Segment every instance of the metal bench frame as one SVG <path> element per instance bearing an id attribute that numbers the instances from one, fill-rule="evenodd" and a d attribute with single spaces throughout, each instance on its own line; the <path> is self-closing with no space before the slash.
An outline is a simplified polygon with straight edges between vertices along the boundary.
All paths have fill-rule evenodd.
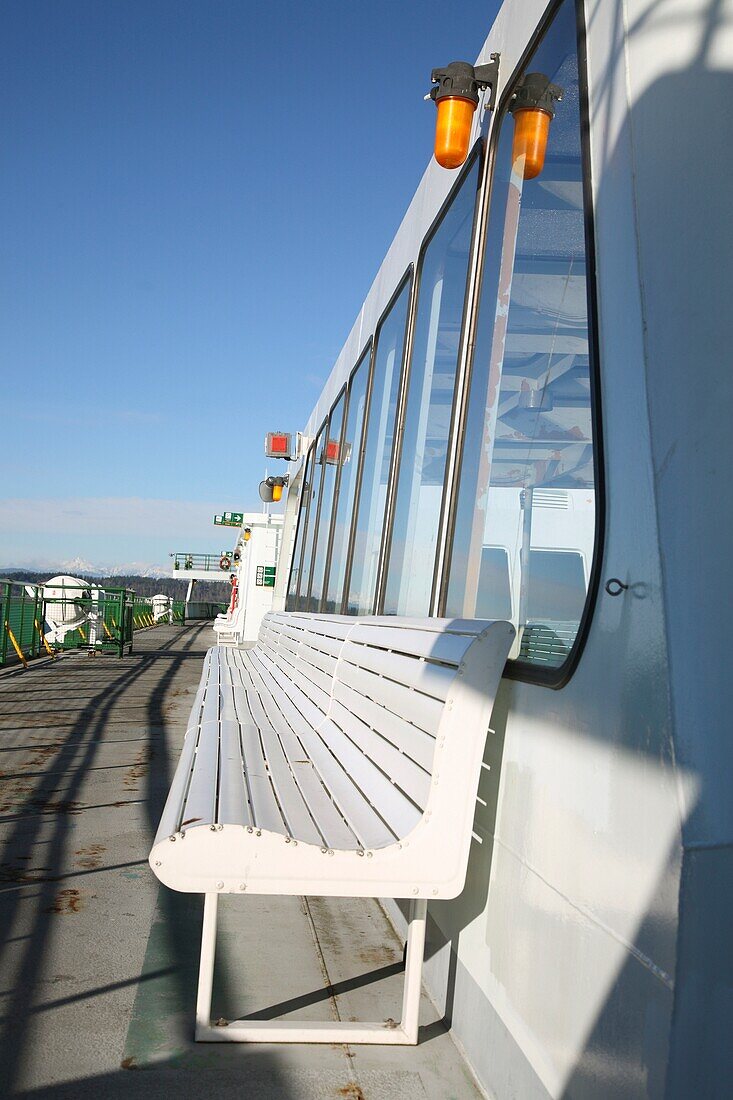
<path id="1" fill-rule="evenodd" d="M 452 898 L 462 891 L 465 881 L 478 781 L 494 698 L 514 633 L 512 624 L 442 620 L 348 619 L 338 617 L 271 614 L 263 621 L 258 652 L 210 649 L 187 738 L 150 857 L 155 875 L 174 889 L 205 894 L 196 1019 L 196 1040 L 223 1042 L 275 1042 L 416 1044 L 428 898 Z M 331 626 L 344 640 L 332 648 L 330 693 L 321 725 L 326 724 L 346 674 L 345 648 L 352 638 L 366 638 L 368 653 L 421 660 L 420 669 L 437 670 L 448 685 L 439 711 L 427 798 L 421 809 L 408 806 L 416 822 L 390 841 L 369 847 L 326 848 L 269 828 L 217 820 L 218 772 L 206 773 L 198 791 L 211 786 L 211 811 L 193 821 L 185 813 L 200 744 L 208 744 L 232 718 L 220 686 L 221 668 L 216 662 L 240 662 L 242 670 L 266 652 L 272 667 L 294 681 L 292 645 L 277 659 L 277 628 L 289 619 L 297 623 L 307 645 L 309 619 L 318 630 Z M 238 1020 L 219 1026 L 210 1021 L 219 893 L 246 892 L 268 894 L 405 898 L 410 900 L 405 979 L 401 1020 L 376 1023 Z M 423 702 L 434 712 L 437 700 L 415 693 L 416 711 Z M 384 677 L 384 696 L 401 684 Z M 435 657 L 424 641 L 424 636 L 434 640 Z M 404 716 L 396 717 L 408 729 L 416 728 Z M 382 679 L 370 670 L 371 682 L 378 686 Z M 450 662 L 443 664 L 445 653 L 458 653 Z M 217 742 L 217 762 L 225 749 Z M 380 648 L 368 642 L 384 638 Z"/>

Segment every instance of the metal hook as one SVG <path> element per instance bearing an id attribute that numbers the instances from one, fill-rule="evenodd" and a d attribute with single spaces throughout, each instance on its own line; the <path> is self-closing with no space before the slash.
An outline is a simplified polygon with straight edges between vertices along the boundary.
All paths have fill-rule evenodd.
<path id="1" fill-rule="evenodd" d="M 629 590 L 629 585 L 624 583 L 618 578 L 611 578 L 606 581 L 604 588 L 607 594 L 613 597 L 619 596 L 624 591 Z"/>

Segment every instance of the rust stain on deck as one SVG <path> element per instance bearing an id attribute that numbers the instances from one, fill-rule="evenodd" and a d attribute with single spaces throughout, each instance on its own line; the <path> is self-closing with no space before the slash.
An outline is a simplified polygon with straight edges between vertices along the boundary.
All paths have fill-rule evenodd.
<path id="1" fill-rule="evenodd" d="M 79 867 L 85 870 L 94 870 L 102 865 L 101 855 L 106 851 L 106 847 L 100 844 L 93 844 L 75 851 L 75 856 L 80 857 L 77 861 Z"/>
<path id="2" fill-rule="evenodd" d="M 130 791 L 138 791 L 137 781 L 142 778 L 147 774 L 149 764 L 152 759 L 153 754 L 151 746 L 147 745 L 139 751 L 133 765 L 127 770 L 123 779 L 123 784 L 126 789 Z"/>
<path id="3" fill-rule="evenodd" d="M 68 888 L 59 891 L 52 905 L 45 910 L 45 912 L 59 914 L 76 913 L 80 912 L 82 905 L 82 898 L 80 892 L 76 889 Z"/>
<path id="4" fill-rule="evenodd" d="M 344 1087 L 337 1090 L 336 1095 L 345 1098 L 345 1100 L 365 1100 L 364 1094 L 360 1086 L 355 1082 L 351 1082 Z"/>

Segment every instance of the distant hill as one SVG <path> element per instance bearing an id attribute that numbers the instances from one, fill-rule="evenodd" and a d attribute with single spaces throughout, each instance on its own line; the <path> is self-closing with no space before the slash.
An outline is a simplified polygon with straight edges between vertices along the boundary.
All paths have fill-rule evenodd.
<path id="1" fill-rule="evenodd" d="M 72 574 L 93 585 L 103 584 L 109 587 L 124 587 L 133 589 L 136 595 L 151 597 L 157 594 L 162 594 L 179 600 L 185 598 L 188 582 L 184 579 L 142 576 L 137 574 L 121 574 L 102 578 L 79 571 Z M 213 603 L 228 602 L 231 592 L 230 583 L 221 581 L 211 582 L 198 582 L 195 591 L 195 598 Z M 0 566 L 0 577 L 39 585 L 45 583 L 53 576 L 67 572 L 62 568 L 40 572 L 13 569 L 5 571 Z"/>

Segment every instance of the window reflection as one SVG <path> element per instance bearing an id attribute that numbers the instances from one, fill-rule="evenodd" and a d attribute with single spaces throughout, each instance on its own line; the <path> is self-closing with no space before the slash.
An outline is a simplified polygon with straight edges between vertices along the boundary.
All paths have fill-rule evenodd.
<path id="1" fill-rule="evenodd" d="M 595 495 L 584 215 L 575 14 L 573 4 L 566 0 L 526 69 L 542 73 L 564 90 L 552 122 L 544 169 L 534 180 L 523 180 L 522 161 L 512 164 L 513 118 L 505 115 L 497 151 L 478 331 L 472 372 L 445 614 L 474 617 L 508 602 L 499 593 L 509 577 L 511 617 L 519 629 L 513 657 L 556 666 L 563 663 L 575 639 L 586 597 L 594 543 Z M 501 578 L 484 573 L 487 547 L 502 548 L 508 565 Z M 487 594 L 492 587 L 498 595 L 493 601 Z"/>
<path id="2" fill-rule="evenodd" d="M 312 574 L 309 597 L 303 606 L 305 610 L 316 611 L 320 609 L 329 539 L 335 484 L 342 446 L 342 434 L 344 403 L 343 393 L 331 412 L 327 430 L 321 438 L 321 445 L 316 447 L 316 463 L 321 467 L 319 512 L 314 542 Z"/>
<path id="3" fill-rule="evenodd" d="M 324 425 L 317 437 L 313 451 L 313 468 L 304 542 L 303 555 L 298 591 L 295 601 L 295 610 L 303 611 L 307 609 L 307 599 L 313 554 L 314 537 L 317 524 L 320 503 L 323 468 L 322 456 L 326 435 L 327 425 Z"/>
<path id="4" fill-rule="evenodd" d="M 359 500 L 346 610 L 348 614 L 368 614 L 372 612 L 375 598 L 379 556 L 383 533 L 386 502 L 394 439 L 395 420 L 401 382 L 405 335 L 411 285 L 408 279 L 377 332 L 372 385 L 364 454 L 362 481 Z"/>
<path id="5" fill-rule="evenodd" d="M 297 609 L 297 600 L 301 571 L 301 562 L 306 535 L 309 505 L 312 494 L 313 469 L 315 448 L 311 447 L 307 459 L 300 496 L 298 525 L 293 553 L 286 608 L 291 611 Z"/>
<path id="6" fill-rule="evenodd" d="M 428 615 L 429 611 L 456 375 L 478 175 L 478 159 L 474 160 L 425 252 L 420 273 L 419 294 L 413 346 L 390 551 L 385 588 L 384 610 L 385 614 Z"/>
<path id="7" fill-rule="evenodd" d="M 329 613 L 340 613 L 348 555 L 348 550 L 362 436 L 370 358 L 370 350 L 362 358 L 352 378 L 349 390 L 348 409 L 342 450 L 339 458 L 340 478 L 334 524 L 333 543 L 324 610 Z"/>

